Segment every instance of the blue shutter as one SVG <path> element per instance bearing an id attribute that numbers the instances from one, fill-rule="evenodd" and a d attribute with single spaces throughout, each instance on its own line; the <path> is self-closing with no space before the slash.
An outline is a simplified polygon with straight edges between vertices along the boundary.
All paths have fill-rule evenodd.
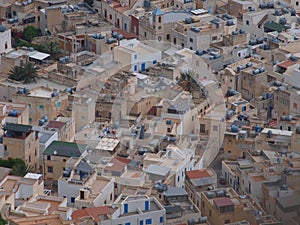
<path id="1" fill-rule="evenodd" d="M 124 213 L 128 213 L 128 204 L 124 204 Z"/>
<path id="2" fill-rule="evenodd" d="M 145 211 L 148 211 L 149 209 L 149 201 L 145 201 Z"/>

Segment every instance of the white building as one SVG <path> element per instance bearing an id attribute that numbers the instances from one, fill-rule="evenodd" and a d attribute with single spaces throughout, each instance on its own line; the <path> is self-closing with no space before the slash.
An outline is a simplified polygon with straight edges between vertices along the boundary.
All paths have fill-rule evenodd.
<path id="1" fill-rule="evenodd" d="M 127 67 L 130 68 L 130 71 L 135 72 L 140 71 L 144 71 L 149 67 L 153 65 L 156 65 L 161 59 L 161 51 L 151 47 L 135 39 L 131 39 L 133 40 L 124 40 L 120 41 L 120 45 L 119 46 L 114 48 L 113 51 L 113 56 L 114 60 L 121 62 L 123 67 Z"/>
<path id="2" fill-rule="evenodd" d="M 116 225 L 120 224 L 131 225 L 148 225 L 152 224 L 161 225 L 166 225 L 166 215 L 164 207 L 160 203 L 156 198 L 150 198 L 147 196 L 128 196 L 125 200 L 121 200 L 123 196 L 121 195 L 117 201 L 113 204 L 120 204 L 120 206 L 112 215 L 110 219 L 105 220 L 101 221 L 101 225 Z"/>
<path id="3" fill-rule="evenodd" d="M 12 46 L 11 48 L 11 30 L 6 27 L 2 25 L 0 25 L 0 55 L 3 55 L 1 54 L 6 53 L 11 50 Z"/>

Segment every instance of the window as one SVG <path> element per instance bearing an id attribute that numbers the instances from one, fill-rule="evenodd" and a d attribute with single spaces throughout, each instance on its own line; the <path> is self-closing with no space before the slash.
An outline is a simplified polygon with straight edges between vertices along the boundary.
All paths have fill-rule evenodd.
<path id="1" fill-rule="evenodd" d="M 4 145 L 4 151 L 7 151 L 7 145 Z"/>
<path id="2" fill-rule="evenodd" d="M 138 55 L 136 53 L 134 56 L 134 59 L 137 59 L 138 57 Z"/>
<path id="3" fill-rule="evenodd" d="M 211 210 L 209 210 L 209 211 L 209 215 L 211 218 L 212 214 Z"/>
<path id="4" fill-rule="evenodd" d="M 212 41 L 215 41 L 219 38 L 217 36 L 213 36 L 212 39 Z"/>
<path id="5" fill-rule="evenodd" d="M 32 122 L 32 118 L 29 118 L 29 122 L 31 123 Z"/>
<path id="6" fill-rule="evenodd" d="M 146 225 L 152 224 L 152 219 L 150 218 L 148 219 L 146 219 Z"/>
<path id="7" fill-rule="evenodd" d="M 5 43 L 5 49 L 9 48 L 8 47 L 8 45 L 6 41 Z"/>
<path id="8" fill-rule="evenodd" d="M 149 201 L 145 201 L 145 211 L 148 211 L 149 209 Z"/>
<path id="9" fill-rule="evenodd" d="M 225 224 L 230 223 L 230 219 L 226 219 L 224 222 Z"/>
<path id="10" fill-rule="evenodd" d="M 213 125 L 213 131 L 218 131 L 218 126 L 217 125 Z"/>
<path id="11" fill-rule="evenodd" d="M 57 102 L 56 106 L 57 104 L 57 108 L 60 108 L 61 106 L 61 102 L 59 102 L 61 101 Z"/>
<path id="12" fill-rule="evenodd" d="M 137 65 L 134 65 L 134 71 L 137 71 Z"/>
<path id="13" fill-rule="evenodd" d="M 47 158 L 47 160 L 51 160 L 51 156 L 48 155 Z"/>
<path id="14" fill-rule="evenodd" d="M 188 40 L 192 43 L 193 43 L 193 39 L 191 38 Z"/>
<path id="15" fill-rule="evenodd" d="M 41 105 L 40 104 L 39 109 L 43 109 L 42 110 L 45 108 L 43 107 L 45 106 Z"/>
<path id="16" fill-rule="evenodd" d="M 144 221 L 142 220 L 140 220 L 139 225 L 144 225 Z"/>
<path id="17" fill-rule="evenodd" d="M 158 22 L 161 23 L 161 17 L 162 16 L 158 17 Z"/>
<path id="18" fill-rule="evenodd" d="M 162 215 L 160 218 L 160 223 L 163 223 L 164 219 Z"/>
<path id="19" fill-rule="evenodd" d="M 291 131 L 291 127 L 289 125 L 288 127 L 288 131 Z"/>
<path id="20" fill-rule="evenodd" d="M 300 5 L 299 4 L 298 0 L 296 3 L 296 6 Z"/>
<path id="21" fill-rule="evenodd" d="M 112 19 L 112 15 L 110 13 L 109 18 L 111 21 Z"/>
<path id="22" fill-rule="evenodd" d="M 167 34 L 166 37 L 167 40 L 171 39 L 170 38 L 170 34 Z"/>
<path id="23" fill-rule="evenodd" d="M 177 177 L 177 182 L 181 181 L 180 180 L 180 176 Z"/>
<path id="24" fill-rule="evenodd" d="M 247 19 L 246 21 L 246 25 L 249 25 L 249 21 Z"/>
<path id="25" fill-rule="evenodd" d="M 71 203 L 75 203 L 75 197 L 71 197 Z"/>
<path id="26" fill-rule="evenodd" d="M 128 213 L 128 204 L 124 204 L 124 213 Z"/>
<path id="27" fill-rule="evenodd" d="M 297 103 L 294 103 L 293 106 L 293 108 L 297 110 Z"/>
<path id="28" fill-rule="evenodd" d="M 130 224 L 132 223 L 129 222 L 125 223 L 125 225 L 132 225 Z"/>
<path id="29" fill-rule="evenodd" d="M 147 37 L 147 33 L 145 32 L 144 31 L 144 36 Z"/>
<path id="30" fill-rule="evenodd" d="M 47 169 L 48 173 L 53 173 L 53 167 L 49 166 L 48 167 Z"/>
<path id="31" fill-rule="evenodd" d="M 157 60 L 153 60 L 153 64 L 157 64 Z"/>
<path id="32" fill-rule="evenodd" d="M 205 133 L 205 124 L 200 124 L 200 133 Z"/>

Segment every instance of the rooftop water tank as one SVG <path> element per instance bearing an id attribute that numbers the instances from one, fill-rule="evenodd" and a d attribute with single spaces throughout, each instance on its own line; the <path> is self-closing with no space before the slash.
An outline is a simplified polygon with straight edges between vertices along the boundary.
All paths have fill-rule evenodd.
<path id="1" fill-rule="evenodd" d="M 231 125 L 231 132 L 237 133 L 239 130 L 238 126 L 234 125 Z"/>

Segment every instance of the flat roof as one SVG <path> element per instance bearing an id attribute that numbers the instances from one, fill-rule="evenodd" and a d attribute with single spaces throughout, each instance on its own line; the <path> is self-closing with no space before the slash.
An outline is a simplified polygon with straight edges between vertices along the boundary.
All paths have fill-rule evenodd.
<path id="1" fill-rule="evenodd" d="M 220 198 L 214 198 L 213 201 L 218 207 L 221 207 L 234 205 L 233 201 L 229 198 L 227 197 L 222 197 Z"/>
<path id="2" fill-rule="evenodd" d="M 33 173 L 27 173 L 24 177 L 24 178 L 35 179 L 37 180 L 38 179 L 42 177 L 42 175 L 41 174 Z"/>
<path id="3" fill-rule="evenodd" d="M 22 132 L 30 132 L 32 128 L 32 126 L 31 125 L 27 125 L 19 124 L 8 123 L 8 125 L 7 123 L 3 129 L 3 130 L 7 131 Z"/>
<path id="4" fill-rule="evenodd" d="M 288 208 L 296 206 L 299 206 L 300 208 L 300 203 L 299 198 L 300 200 L 300 195 L 291 195 L 293 196 L 289 196 L 277 198 L 278 203 L 284 208 Z"/>
<path id="5" fill-rule="evenodd" d="M 290 136 L 292 135 L 292 131 L 290 131 L 276 129 L 265 128 L 260 132 L 264 134 L 268 134 L 269 131 L 271 131 L 273 135 L 277 135 Z"/>
<path id="6" fill-rule="evenodd" d="M 201 170 L 196 170 L 186 171 L 186 175 L 190 180 L 193 179 L 197 179 L 206 177 L 210 177 L 210 174 L 206 171 L 208 170 L 205 169 Z"/>
<path id="7" fill-rule="evenodd" d="M 158 175 L 162 176 L 166 176 L 170 171 L 170 168 L 168 168 L 163 166 L 152 164 L 153 165 L 149 165 L 146 169 L 145 167 L 144 172 Z"/>
<path id="8" fill-rule="evenodd" d="M 43 153 L 43 155 L 53 155 L 67 157 L 80 157 L 85 150 L 87 149 L 87 145 L 83 144 L 80 144 L 72 142 L 57 141 L 53 141 L 45 150 Z"/>

